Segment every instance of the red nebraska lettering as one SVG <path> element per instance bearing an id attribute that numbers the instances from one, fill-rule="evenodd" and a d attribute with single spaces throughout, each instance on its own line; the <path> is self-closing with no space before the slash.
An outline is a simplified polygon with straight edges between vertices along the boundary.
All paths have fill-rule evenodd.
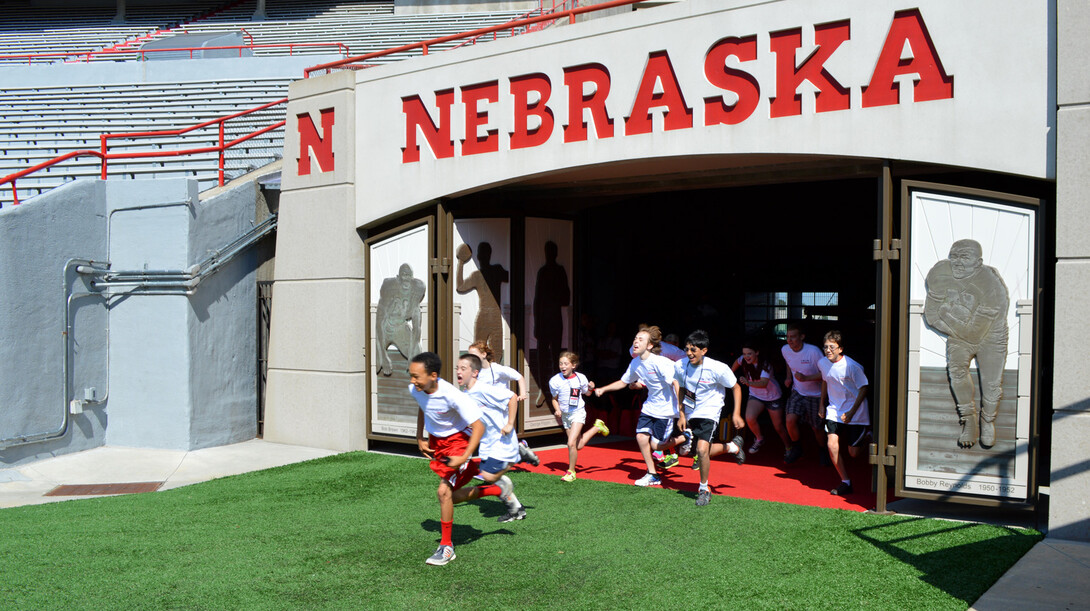
<path id="1" fill-rule="evenodd" d="M 335 108 L 327 108 L 319 110 L 324 138 L 319 135 L 309 113 L 302 113 L 297 115 L 297 126 L 299 135 L 300 147 L 297 170 L 299 176 L 311 174 L 311 153 L 312 151 L 320 173 L 328 172 L 334 170 L 333 133 L 332 128 L 335 121 Z"/>
<path id="2" fill-rule="evenodd" d="M 608 69 L 600 64 L 588 64 L 564 69 L 565 85 L 568 89 L 568 116 L 569 124 L 563 127 L 563 142 L 587 141 L 587 124 L 584 119 L 585 111 L 589 113 L 594 122 L 596 138 L 601 139 L 613 137 L 613 119 L 609 117 L 604 103 L 609 94 L 611 82 Z M 592 92 L 584 93 L 587 83 L 594 85 Z"/>
<path id="3" fill-rule="evenodd" d="M 899 84 L 893 81 L 895 76 L 906 74 L 918 74 L 913 90 L 915 102 L 928 101 L 953 98 L 953 77 L 946 73 L 918 9 L 896 12 L 893 21 L 869 84 L 862 88 L 862 104 L 863 108 L 899 104 Z M 901 54 L 906 41 L 911 48 L 913 57 L 908 61 L 902 61 Z"/>
<path id="4" fill-rule="evenodd" d="M 705 59 L 704 72 L 709 83 L 723 90 L 735 93 L 739 99 L 732 105 L 726 104 L 723 96 L 712 96 L 704 99 L 705 120 L 704 125 L 708 126 L 721 124 L 732 125 L 738 124 L 750 117 L 760 101 L 760 87 L 758 81 L 750 74 L 744 71 L 726 67 L 726 60 L 731 57 L 736 57 L 740 62 L 754 61 L 757 56 L 757 38 L 755 34 L 744 38 L 728 37 L 715 43 L 708 52 Z"/>
<path id="5" fill-rule="evenodd" d="M 484 136 L 479 135 L 480 128 L 487 124 L 488 116 L 487 111 L 479 111 L 479 104 L 482 100 L 493 103 L 498 102 L 498 80 L 460 88 L 465 111 L 465 130 L 466 138 L 462 140 L 462 155 L 468 155 L 492 152 L 498 151 L 499 141 L 497 129 L 488 130 Z"/>
<path id="6" fill-rule="evenodd" d="M 652 129 L 651 108 L 665 107 L 664 127 L 667 131 L 693 127 L 692 110 L 686 104 L 673 67 L 665 50 L 650 54 L 630 115 L 625 121 L 625 135 L 650 133 Z M 656 83 L 661 83 L 662 93 L 654 93 Z"/>
<path id="7" fill-rule="evenodd" d="M 418 95 L 403 98 L 403 112 L 406 118 L 406 145 L 403 149 L 403 163 L 417 162 L 420 158 L 420 148 L 417 142 L 418 129 L 422 134 L 436 159 L 454 157 L 454 143 L 451 137 L 451 110 L 454 100 L 454 89 L 436 91 L 435 95 L 440 119 L 438 127 L 434 122 Z"/>
<path id="8" fill-rule="evenodd" d="M 802 114 L 801 95 L 795 91 L 805 79 L 818 88 L 815 98 L 815 111 L 820 112 L 848 109 L 850 105 L 850 91 L 844 87 L 824 68 L 824 64 L 840 45 L 850 38 L 850 22 L 845 21 L 815 26 L 815 42 L 819 47 L 796 68 L 795 63 L 795 52 L 802 44 L 801 28 L 772 33 L 770 37 L 771 50 L 776 54 L 776 97 L 770 100 L 770 116 L 774 118 Z"/>
<path id="9" fill-rule="evenodd" d="M 825 67 L 830 58 L 852 36 L 850 19 L 814 25 L 814 51 L 798 64 L 794 57 L 803 44 L 801 27 L 769 33 L 769 50 L 774 57 L 776 96 L 768 99 L 768 119 L 802 115 L 802 95 L 797 90 L 806 81 L 816 88 L 815 113 L 851 109 L 851 92 Z M 946 73 L 918 8 L 895 13 L 868 84 L 861 87 L 862 108 L 900 104 L 898 77 L 913 76 L 913 103 L 953 98 L 953 77 Z M 727 36 L 712 44 L 703 58 L 703 73 L 707 84 L 737 99 L 728 105 L 725 95 L 710 95 L 703 99 L 703 126 L 737 125 L 752 117 L 761 103 L 761 85 L 753 74 L 761 71 L 728 66 L 728 62 L 745 65 L 758 60 L 757 33 L 741 37 Z M 653 113 L 661 111 L 663 131 L 692 129 L 694 112 L 686 103 L 682 84 L 667 50 L 649 52 L 622 134 L 627 137 L 654 132 Z M 617 133 L 607 105 L 613 83 L 608 67 L 592 62 L 563 68 L 563 85 L 568 92 L 557 96 L 568 121 L 561 129 L 563 144 L 588 141 L 592 122 L 595 140 L 611 138 Z M 537 72 L 508 78 L 512 130 L 506 134 L 510 151 L 546 145 L 554 136 L 556 119 L 551 103 L 555 104 L 550 76 Z M 419 162 L 421 135 L 436 160 L 456 156 L 451 117 L 456 94 L 454 87 L 434 92 L 435 107 L 428 109 L 417 94 L 401 98 L 406 127 L 402 163 Z M 496 152 L 501 149 L 496 120 L 482 106 L 500 103 L 500 80 L 459 87 L 465 129 L 456 154 L 463 156 Z M 321 111 L 325 140 L 319 138 L 308 116 L 300 115 L 301 153 L 311 148 L 320 165 L 332 167 L 331 132 Z M 300 154 L 300 175 L 309 172 L 309 155 Z M 902 59 L 901 54 L 906 45 L 912 50 L 911 58 Z"/>
<path id="10" fill-rule="evenodd" d="M 551 82 L 547 76 L 539 73 L 512 78 L 510 82 L 511 93 L 514 99 L 514 131 L 510 133 L 510 141 L 511 149 L 534 147 L 545 143 L 551 135 L 554 127 L 554 113 L 547 105 L 551 95 Z M 529 129 L 529 117 L 536 117 L 540 123 L 537 128 Z M 537 93 L 537 100 L 534 104 L 529 103 L 529 92 Z"/>

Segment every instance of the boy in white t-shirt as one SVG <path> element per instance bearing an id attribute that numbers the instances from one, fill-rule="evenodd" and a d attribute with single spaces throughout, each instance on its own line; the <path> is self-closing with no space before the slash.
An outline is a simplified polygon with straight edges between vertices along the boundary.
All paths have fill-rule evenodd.
<path id="1" fill-rule="evenodd" d="M 528 397 L 528 392 L 525 385 L 525 379 L 516 369 L 492 362 L 494 354 L 488 343 L 482 340 L 475 342 L 468 347 L 467 353 L 476 356 L 480 360 L 481 366 L 477 379 L 479 383 L 506 388 L 513 382 L 518 388 L 517 401 L 525 401 Z M 535 466 L 539 465 L 539 459 L 523 440 L 519 445 L 519 452 L 522 460 Z"/>
<path id="2" fill-rule="evenodd" d="M 569 466 L 565 475 L 561 477 L 562 481 L 569 482 L 576 480 L 576 469 L 577 453 L 599 432 L 605 436 L 609 436 L 609 429 L 600 418 L 583 434 L 582 429 L 586 422 L 586 411 L 583 396 L 591 394 L 594 388 L 594 383 L 588 380 L 584 374 L 575 371 L 580 359 L 574 352 L 565 351 L 560 353 L 558 360 L 559 373 L 550 379 L 549 386 L 552 408 L 557 421 L 567 432 L 567 443 L 569 458 Z"/>
<path id="3" fill-rule="evenodd" d="M 691 434 L 685 431 L 685 415 L 678 412 L 677 399 L 678 382 L 674 378 L 674 362 L 657 354 L 662 338 L 661 330 L 654 325 L 639 331 L 634 338 L 632 348 L 635 356 L 620 380 L 594 390 L 596 396 L 622 389 L 631 384 L 640 383 L 646 387 L 648 394 L 642 406 L 636 429 L 637 441 L 647 467 L 647 473 L 634 483 L 638 486 L 661 486 L 651 451 L 656 450 L 667 450 L 681 445 L 684 453 L 688 451 L 685 447 L 691 443 Z"/>
<path id="4" fill-rule="evenodd" d="M 425 563 L 433 565 L 444 565 L 455 558 L 452 536 L 454 504 L 482 496 L 500 496 L 504 491 L 496 485 L 474 487 L 467 490 L 463 487 L 479 472 L 479 462 L 471 459 L 486 430 L 481 409 L 475 401 L 448 382 L 439 378 L 442 362 L 436 353 L 425 352 L 412 357 L 409 367 L 410 383 L 408 390 L 421 407 L 417 419 L 417 442 L 421 453 L 431 459 L 429 466 L 439 477 L 438 495 L 441 513 L 441 541 L 437 550 Z M 423 438 L 426 429 L 429 438 Z"/>
<path id="5" fill-rule="evenodd" d="M 498 518 L 499 523 L 525 519 L 525 510 L 513 492 L 513 483 L 505 474 L 511 467 L 521 461 L 518 438 L 514 429 L 517 415 L 517 396 L 507 388 L 479 383 L 477 379 L 481 366 L 480 359 L 471 353 L 460 356 L 456 370 L 458 383 L 481 408 L 486 429 L 480 444 L 480 478 L 487 483 L 496 483 L 501 489 L 500 498 L 507 504 L 507 513 Z"/>
<path id="6" fill-rule="evenodd" d="M 725 403 L 725 390 L 731 388 L 733 397 L 733 407 L 732 422 L 739 431 L 746 426 L 741 414 L 741 389 L 734 374 L 726 364 L 706 356 L 710 342 L 707 334 L 700 329 L 691 333 L 686 340 L 685 351 L 688 359 L 675 363 L 675 374 L 679 390 L 679 399 L 696 445 L 697 456 L 694 460 L 700 471 L 700 481 L 696 506 L 704 506 L 709 503 L 711 493 L 708 484 L 711 457 L 724 453 L 734 453 L 740 466 L 746 458 L 742 448 L 743 438 L 737 434 L 730 443 L 712 443 Z"/>
<path id="7" fill-rule="evenodd" d="M 833 330 L 825 334 L 823 347 L 826 357 L 819 364 L 822 375 L 822 404 L 826 405 L 825 416 L 828 450 L 832 463 L 841 479 L 840 486 L 831 490 L 831 494 L 843 496 L 853 492 L 852 484 L 840 454 L 840 440 L 847 442 L 850 457 L 854 458 L 859 455 L 866 440 L 870 423 L 867 398 L 869 383 L 862 366 L 843 353 L 842 337 L 839 331 Z"/>
<path id="8" fill-rule="evenodd" d="M 780 349 L 787 366 L 787 376 L 784 384 L 791 389 L 786 405 L 786 429 L 791 442 L 784 455 L 784 461 L 789 464 L 799 459 L 803 452 L 799 427 L 799 421 L 809 425 L 813 431 L 816 439 L 821 446 L 826 445 L 823 417 L 821 413 L 821 373 L 817 364 L 824 359 L 824 355 L 820 349 L 813 345 L 804 343 L 805 337 L 797 325 L 788 325 L 786 335 L 787 343 Z"/>

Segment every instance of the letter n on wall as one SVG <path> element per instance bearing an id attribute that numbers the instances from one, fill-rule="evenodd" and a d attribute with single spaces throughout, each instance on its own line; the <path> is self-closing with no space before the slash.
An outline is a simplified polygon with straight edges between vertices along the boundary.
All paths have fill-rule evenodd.
<path id="1" fill-rule="evenodd" d="M 309 113 L 301 113 L 297 115 L 300 147 L 298 161 L 298 176 L 311 174 L 311 152 L 318 166 L 318 173 L 330 172 L 334 169 L 333 132 L 332 128 L 335 121 L 334 107 L 319 110 L 323 137 L 320 136 Z"/>

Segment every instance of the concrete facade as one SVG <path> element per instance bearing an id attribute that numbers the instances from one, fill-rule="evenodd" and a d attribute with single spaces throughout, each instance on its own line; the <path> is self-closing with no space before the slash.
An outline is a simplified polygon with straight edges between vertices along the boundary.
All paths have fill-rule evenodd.
<path id="1" fill-rule="evenodd" d="M 1040 457 L 1053 474 L 1047 488 L 1050 535 L 1090 541 L 1090 461 L 1083 442 L 1090 434 L 1090 398 L 1081 329 L 1090 313 L 1084 297 L 1090 289 L 1090 206 L 1090 79 L 1085 79 L 1090 6 L 1076 0 L 1041 3 L 917 3 L 909 7 L 886 2 L 847 2 L 835 6 L 788 1 L 753 6 L 692 0 L 672 7 L 579 24 L 475 49 L 319 79 L 293 89 L 286 145 L 283 206 L 291 198 L 293 220 L 285 209 L 281 229 L 272 343 L 269 410 L 275 414 L 277 440 L 297 444 L 325 438 L 323 447 L 366 447 L 355 435 L 363 429 L 367 333 L 345 317 L 363 315 L 367 297 L 348 287 L 364 279 L 362 232 L 387 227 L 442 198 L 595 164 L 718 154 L 818 154 L 914 161 L 1056 182 L 1055 243 L 1044 244 L 1042 267 L 1054 267 L 1055 287 L 1043 286 L 1055 326 L 1043 331 L 1044 341 L 1054 341 L 1054 363 L 1041 362 L 1039 376 L 1052 376 L 1053 392 L 1040 397 L 1039 410 L 1052 418 L 1052 439 Z M 839 18 L 851 18 L 851 51 L 829 62 L 851 92 L 851 111 L 816 112 L 811 88 L 803 91 L 804 111 L 797 117 L 769 120 L 768 105 L 777 81 L 772 53 L 767 53 L 769 33 L 800 26 L 806 41 L 816 26 Z M 946 68 L 957 78 L 957 95 L 947 102 L 912 105 L 908 79 L 901 81 L 900 102 L 876 111 L 860 104 L 891 16 L 897 11 L 918 6 Z M 686 60 L 689 55 L 701 58 L 717 37 L 755 33 L 763 47 L 750 71 L 761 86 L 760 116 L 719 132 L 704 128 L 700 100 L 721 92 L 701 81 L 701 64 Z M 650 134 L 627 135 L 621 126 L 633 112 L 633 96 L 649 58 L 646 41 L 670 52 L 671 69 L 696 114 L 695 129 L 664 130 L 665 117 L 656 113 Z M 605 64 L 615 96 L 605 105 L 611 132 L 573 144 L 557 135 L 577 97 L 560 90 L 568 74 L 593 62 Z M 518 150 L 504 140 L 520 127 L 511 119 L 513 105 L 533 103 L 510 101 L 509 81 L 522 75 L 543 76 L 553 87 L 549 105 L 556 123 L 553 139 Z M 301 150 L 293 117 L 306 111 L 317 126 L 319 110 L 335 107 L 338 118 L 331 135 L 337 163 L 333 171 L 298 175 L 290 156 Z M 415 123 L 419 160 L 405 160 L 407 110 L 415 95 L 433 123 Z M 476 109 L 460 106 L 467 92 L 498 79 L 498 99 L 476 98 Z M 500 134 L 498 151 L 462 152 L 469 139 L 486 140 L 491 129 Z M 1020 40 L 1017 66 L 1007 61 L 981 62 L 980 57 L 1007 57 L 1010 40 Z M 342 200 L 356 198 L 354 223 L 330 226 L 349 213 Z M 442 114 L 449 90 L 455 92 L 454 112 Z M 705 27 L 718 33 L 706 41 L 701 38 Z M 342 164 L 342 152 L 355 161 Z"/>
<path id="2" fill-rule="evenodd" d="M 1090 541 L 1090 457 L 1085 440 L 1090 437 L 1090 387 L 1085 382 L 1090 376 L 1090 369 L 1085 360 L 1085 341 L 1081 332 L 1090 316 L 1090 308 L 1086 296 L 1090 291 L 1090 245 L 1086 238 L 1090 230 L 1090 108 L 1090 80 L 1084 59 L 1090 51 L 1090 41 L 1085 35 L 1090 25 L 1090 6 L 1078 0 L 1058 0 L 1056 7 L 1057 74 L 1056 83 L 1057 114 L 1056 241 L 1055 331 L 1052 408 L 1053 412 L 1049 512 L 1049 535 L 1057 538 Z"/>
<path id="3" fill-rule="evenodd" d="M 103 289 L 72 267 L 64 275 L 65 261 L 76 258 L 115 270 L 185 270 L 252 228 L 258 190 L 252 181 L 200 202 L 195 180 L 180 179 L 147 181 L 77 181 L 25 204 L 0 211 L 0 230 L 3 234 L 0 279 L 12 303 L 27 305 L 6 310 L 0 320 L 5 362 L 19 364 L 5 369 L 2 430 L 0 463 L 17 464 L 48 456 L 108 445 L 188 450 L 248 440 L 256 435 L 256 264 L 245 252 L 199 283 L 190 295 Z M 72 293 L 69 392 L 64 396 L 64 302 Z M 92 400 L 71 411 L 69 427 L 63 427 L 72 400 Z M 48 439 L 32 437 L 44 431 L 58 431 Z"/>
<path id="4" fill-rule="evenodd" d="M 366 448 L 364 322 L 365 285 L 363 241 L 354 224 L 356 192 L 352 170 L 355 163 L 355 76 L 350 72 L 341 72 L 292 84 L 287 116 L 298 121 L 300 115 L 309 114 L 319 139 L 315 147 L 329 146 L 327 156 L 309 147 L 301 153 L 299 130 L 287 130 L 279 218 L 272 323 L 264 433 L 265 440 L 344 451 Z M 334 108 L 336 121 L 328 130 L 323 127 L 320 110 Z M 309 162 L 310 173 L 301 173 L 300 167 Z M 333 159 L 334 168 L 322 166 Z"/>

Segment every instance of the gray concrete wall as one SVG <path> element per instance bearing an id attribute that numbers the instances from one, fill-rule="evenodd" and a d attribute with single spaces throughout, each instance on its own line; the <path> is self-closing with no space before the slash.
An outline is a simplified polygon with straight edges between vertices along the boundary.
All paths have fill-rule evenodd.
<path id="1" fill-rule="evenodd" d="M 1052 408 L 1053 412 L 1049 517 L 1049 537 L 1090 541 L 1090 454 L 1087 450 L 1087 441 L 1090 437 L 1090 369 L 1086 356 L 1085 329 L 1090 313 L 1090 241 L 1086 240 L 1090 232 L 1090 80 L 1085 60 L 1090 51 L 1090 5 L 1082 0 L 1057 0 L 1057 171 L 1055 335 Z"/>
<path id="2" fill-rule="evenodd" d="M 252 439 L 256 433 L 256 263 L 253 252 L 244 253 L 204 280 L 192 295 L 116 294 L 108 301 L 97 295 L 73 301 L 71 354 L 72 394 L 63 396 L 64 281 L 79 291 L 91 291 L 86 278 L 73 272 L 62 278 L 65 262 L 74 257 L 110 262 L 113 270 L 185 270 L 252 228 L 258 192 L 252 181 L 201 202 L 193 179 L 146 181 L 78 181 L 43 195 L 24 205 L 0 210 L 0 287 L 7 306 L 0 311 L 0 432 L 4 440 L 62 429 L 69 399 L 85 397 L 85 389 L 93 388 L 105 405 L 88 405 L 82 414 L 72 416 L 68 431 L 54 440 L 0 448 L 0 464 L 9 465 L 105 445 L 191 450 Z"/>
<path id="3" fill-rule="evenodd" d="M 97 181 L 83 181 L 63 186 L 24 205 L 0 209 L 0 293 L 5 307 L 0 308 L 0 439 L 63 431 L 68 400 L 63 393 L 64 318 L 65 286 L 72 286 L 78 293 L 89 288 L 73 270 L 64 277 L 65 262 L 73 258 L 106 260 L 104 185 Z M 73 300 L 71 319 L 71 385 L 82 398 L 84 388 L 95 388 L 100 397 L 108 391 L 106 337 L 107 317 L 104 299 L 93 297 Z M 28 462 L 60 453 L 102 446 L 107 419 L 106 409 L 90 406 L 84 413 L 72 417 L 66 434 L 50 441 L 0 448 L 0 466 Z"/>
<path id="4" fill-rule="evenodd" d="M 176 295 L 134 295 L 113 299 L 110 316 L 111 395 L 108 408 L 110 419 L 106 440 L 107 445 L 175 449 L 188 449 L 189 426 L 188 349 L 187 330 L 188 298 Z M 109 253 L 113 269 L 181 270 L 191 263 L 188 250 L 190 226 L 195 216 L 198 196 L 196 184 L 184 179 L 167 179 L 155 181 L 107 181 Z"/>
<path id="5" fill-rule="evenodd" d="M 256 249 L 251 248 L 201 283 L 189 301 L 188 323 L 189 355 L 189 380 L 191 408 L 189 447 L 194 449 L 234 443 L 254 438 L 257 433 L 256 405 L 257 297 L 256 281 L 258 261 Z M 261 196 L 256 183 L 252 181 L 200 203 L 190 237 L 190 261 L 195 262 L 206 257 L 213 249 L 219 249 L 253 227 L 256 203 Z"/>

